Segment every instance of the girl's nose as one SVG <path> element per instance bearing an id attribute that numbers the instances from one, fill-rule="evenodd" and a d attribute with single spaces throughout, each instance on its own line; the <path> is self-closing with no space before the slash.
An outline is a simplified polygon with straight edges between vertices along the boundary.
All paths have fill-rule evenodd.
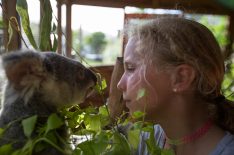
<path id="1" fill-rule="evenodd" d="M 125 86 L 124 81 L 124 77 L 123 75 L 117 85 L 117 88 L 122 91 L 124 91 L 126 87 Z"/>

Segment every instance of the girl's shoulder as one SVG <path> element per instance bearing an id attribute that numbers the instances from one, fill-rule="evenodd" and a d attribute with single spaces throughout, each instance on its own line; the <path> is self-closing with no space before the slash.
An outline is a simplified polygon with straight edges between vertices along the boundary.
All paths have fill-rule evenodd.
<path id="1" fill-rule="evenodd" d="M 215 149 L 210 155 L 233 155 L 234 153 L 234 135 L 228 132 L 226 134 L 217 145 Z"/>

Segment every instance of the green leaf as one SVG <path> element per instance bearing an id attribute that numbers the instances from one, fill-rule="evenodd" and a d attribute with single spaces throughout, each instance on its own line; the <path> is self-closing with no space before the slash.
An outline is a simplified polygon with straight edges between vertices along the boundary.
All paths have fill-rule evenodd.
<path id="1" fill-rule="evenodd" d="M 44 11 L 42 18 L 40 28 L 40 44 L 39 46 L 42 51 L 52 50 L 50 43 L 51 43 L 50 36 L 52 28 L 51 29 L 52 14 L 52 10 L 51 5 L 49 0 L 44 0 L 43 3 L 44 3 L 43 6 L 43 13 Z"/>
<path id="2" fill-rule="evenodd" d="M 11 155 L 23 155 L 24 153 L 23 154 L 21 149 L 19 149 L 11 153 Z"/>
<path id="3" fill-rule="evenodd" d="M 140 129 L 137 129 L 133 130 L 129 130 L 128 133 L 128 140 L 133 149 L 137 149 L 140 139 Z"/>
<path id="4" fill-rule="evenodd" d="M 36 49 L 38 49 L 38 47 L 37 46 L 31 30 L 29 17 L 28 12 L 28 6 L 26 0 L 17 0 L 16 9 L 21 18 L 22 24 L 22 26 L 26 35 L 27 35 L 28 39 L 33 47 Z"/>
<path id="5" fill-rule="evenodd" d="M 50 115 L 47 121 L 46 133 L 47 133 L 52 130 L 56 129 L 60 127 L 64 124 L 63 120 L 59 117 L 58 116 L 58 115 L 54 113 Z"/>
<path id="6" fill-rule="evenodd" d="M 103 127 L 109 124 L 110 123 L 110 119 L 107 107 L 105 104 L 104 106 L 100 106 L 99 109 L 99 113 L 101 120 L 101 126 Z"/>
<path id="7" fill-rule="evenodd" d="M 154 128 L 152 124 L 151 124 L 144 126 L 142 129 L 142 131 L 146 132 L 150 132 L 154 130 Z"/>
<path id="8" fill-rule="evenodd" d="M 34 146 L 34 148 L 33 149 L 35 153 L 39 152 L 45 149 L 48 145 L 47 143 L 39 142 Z"/>
<path id="9" fill-rule="evenodd" d="M 162 149 L 161 155 L 175 155 L 174 151 L 171 149 Z"/>
<path id="10" fill-rule="evenodd" d="M 106 149 L 109 143 L 109 138 L 107 133 L 105 132 L 100 132 L 100 134 L 97 134 L 95 137 L 94 141 L 95 145 L 93 147 L 95 151 L 95 153 L 99 155 L 99 154 L 103 153 Z"/>
<path id="11" fill-rule="evenodd" d="M 86 141 L 78 145 L 78 149 L 79 147 L 83 152 L 85 155 L 87 154 L 94 155 L 98 155 L 103 154 L 103 151 L 104 153 L 108 145 L 109 141 L 109 139 L 106 133 L 105 132 L 101 132 L 101 133 L 96 135 L 92 140 Z"/>
<path id="12" fill-rule="evenodd" d="M 126 138 L 127 137 L 125 137 L 121 134 L 117 132 L 115 132 L 113 138 L 113 145 L 108 153 L 105 154 L 108 155 L 119 155 L 119 154 L 124 155 L 128 155 L 132 154 L 130 152 L 130 146 Z"/>
<path id="13" fill-rule="evenodd" d="M 148 139 L 145 141 L 147 146 L 147 148 L 150 154 L 160 155 L 162 150 L 159 146 L 156 145 L 156 143 L 154 135 L 154 131 L 153 129 L 150 133 L 150 135 L 149 139 Z"/>
<path id="14" fill-rule="evenodd" d="M 138 100 L 144 96 L 145 94 L 145 89 L 143 88 L 139 90 L 138 89 L 137 98 L 136 100 Z"/>
<path id="15" fill-rule="evenodd" d="M 76 148 L 72 153 L 72 155 L 82 155 L 82 150 L 80 148 Z"/>
<path id="16" fill-rule="evenodd" d="M 99 114 L 101 114 L 103 116 L 109 116 L 108 111 L 106 106 L 104 105 L 105 106 L 100 106 L 99 109 Z"/>
<path id="17" fill-rule="evenodd" d="M 135 121 L 131 128 L 138 129 L 142 129 L 143 125 L 144 125 L 142 121 L 137 121 L 136 123 Z"/>
<path id="18" fill-rule="evenodd" d="M 132 118 L 136 119 L 143 118 L 144 114 L 145 116 L 144 112 L 139 111 L 135 111 L 132 115 Z"/>
<path id="19" fill-rule="evenodd" d="M 44 137 L 48 139 L 55 144 L 59 143 L 58 142 L 57 135 L 56 137 L 56 132 L 50 132 Z"/>
<path id="20" fill-rule="evenodd" d="M 54 51 L 54 53 L 57 49 L 58 45 L 58 41 L 55 34 L 53 32 L 53 36 L 54 40 L 53 38 L 53 44 L 52 51 Z"/>
<path id="21" fill-rule="evenodd" d="M 101 80 L 98 80 L 98 82 L 95 86 L 94 88 L 99 94 L 103 94 L 105 89 L 107 88 L 107 84 L 105 79 Z M 97 75 L 98 79 L 101 79 L 101 75 L 99 73 L 95 74 Z"/>
<path id="22" fill-rule="evenodd" d="M 64 151 L 62 148 L 52 141 L 51 140 L 51 139 L 44 137 L 41 138 L 37 139 L 38 140 L 34 143 L 36 144 L 42 142 L 44 142 L 50 145 L 55 148 L 55 149 L 59 151 L 63 154 L 67 154 L 65 149 Z"/>
<path id="23" fill-rule="evenodd" d="M 90 107 L 92 106 L 89 107 L 84 109 L 84 112 L 88 114 L 93 114 L 97 112 L 98 111 L 94 108 L 96 107 Z"/>
<path id="24" fill-rule="evenodd" d="M 26 137 L 30 138 L 31 135 L 34 130 L 37 120 L 37 116 L 35 114 L 34 116 L 27 118 L 23 120 L 22 119 L 23 130 Z"/>
<path id="25" fill-rule="evenodd" d="M 2 145 L 0 148 L 0 154 L 3 155 L 10 155 L 12 153 L 13 149 L 11 144 L 5 144 L 7 145 Z"/>
<path id="26" fill-rule="evenodd" d="M 101 86 L 102 90 L 106 89 L 107 88 L 107 84 L 105 79 L 103 80 L 102 81 Z"/>
<path id="27" fill-rule="evenodd" d="M 92 148 L 93 142 L 91 141 L 85 141 L 85 142 L 78 144 L 80 145 L 76 146 L 82 150 L 84 155 L 96 155 L 94 149 Z"/>
<path id="28" fill-rule="evenodd" d="M 5 131 L 5 129 L 1 128 L 0 129 L 0 139 L 1 137 Z"/>
<path id="29" fill-rule="evenodd" d="M 31 152 L 31 153 L 27 153 L 27 154 L 31 154 L 32 152 L 34 145 L 33 146 L 33 141 L 30 139 L 29 139 L 21 150 L 21 151 L 25 153 L 26 152 Z"/>
<path id="30" fill-rule="evenodd" d="M 87 128 L 88 129 L 98 132 L 101 130 L 101 122 L 100 115 L 86 115 L 85 119 L 84 121 Z"/>

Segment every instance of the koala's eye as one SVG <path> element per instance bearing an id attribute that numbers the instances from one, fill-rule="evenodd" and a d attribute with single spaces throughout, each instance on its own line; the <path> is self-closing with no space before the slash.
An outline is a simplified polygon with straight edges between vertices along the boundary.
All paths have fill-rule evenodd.
<path id="1" fill-rule="evenodd" d="M 83 80 L 85 77 L 85 70 L 79 70 L 76 74 L 77 80 Z"/>

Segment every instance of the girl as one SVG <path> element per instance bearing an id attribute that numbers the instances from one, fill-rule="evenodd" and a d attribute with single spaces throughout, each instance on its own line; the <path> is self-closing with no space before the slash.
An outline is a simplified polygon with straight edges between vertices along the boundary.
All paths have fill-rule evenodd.
<path id="1" fill-rule="evenodd" d="M 194 21 L 181 18 L 169 17 L 156 19 L 150 22 L 133 28 L 129 31 L 128 40 L 124 54 L 124 73 L 118 84 L 118 88 L 123 91 L 123 97 L 131 115 L 135 110 L 145 112 L 145 119 L 156 124 L 155 129 L 156 140 L 161 148 L 172 148 L 176 155 L 229 155 L 234 154 L 234 136 L 231 134 L 234 133 L 234 104 L 226 99 L 221 93 L 221 85 L 224 74 L 224 62 L 219 45 L 210 31 L 204 26 Z M 141 142 L 138 150 L 138 154 L 148 154 L 147 149 L 144 139 L 148 136 L 143 133 Z M 144 95 L 139 97 L 139 92 L 144 92 Z"/>

